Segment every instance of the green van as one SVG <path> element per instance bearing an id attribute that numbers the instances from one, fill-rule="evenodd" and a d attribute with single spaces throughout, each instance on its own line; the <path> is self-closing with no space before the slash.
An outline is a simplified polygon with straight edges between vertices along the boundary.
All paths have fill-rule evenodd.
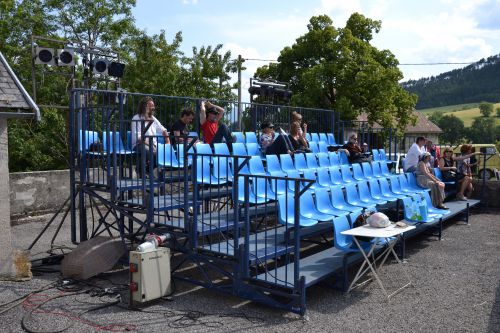
<path id="1" fill-rule="evenodd" d="M 482 179 L 484 174 L 487 180 L 494 176 L 494 170 L 500 170 L 500 156 L 494 144 L 472 144 L 472 147 L 474 147 L 476 152 L 480 152 L 485 155 L 479 155 L 476 157 L 478 161 L 477 169 L 477 176 Z M 453 149 L 455 154 L 460 154 L 461 144 Z"/>

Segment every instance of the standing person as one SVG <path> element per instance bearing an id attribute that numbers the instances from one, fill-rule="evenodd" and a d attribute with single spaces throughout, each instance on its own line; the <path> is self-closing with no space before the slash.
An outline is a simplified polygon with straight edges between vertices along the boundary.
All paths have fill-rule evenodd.
<path id="1" fill-rule="evenodd" d="M 286 139 L 282 134 L 279 134 L 274 131 L 274 125 L 269 122 L 263 122 L 261 125 L 261 129 L 262 131 L 259 140 L 261 146 L 262 152 L 266 155 L 279 155 L 288 153 L 289 154 L 293 154 L 291 147 L 287 144 Z"/>
<path id="2" fill-rule="evenodd" d="M 404 170 L 404 172 L 415 172 L 417 168 L 417 164 L 419 163 L 419 159 L 422 154 L 426 151 L 424 146 L 427 140 L 423 137 L 417 137 L 415 143 L 413 143 L 405 157 Z"/>
<path id="3" fill-rule="evenodd" d="M 303 138 L 307 140 L 307 123 L 303 122 L 303 120 L 302 115 L 295 111 L 294 110 L 291 114 L 291 124 L 296 122 L 300 124 L 298 125 L 301 126 L 302 130 L 302 134 Z"/>
<path id="4" fill-rule="evenodd" d="M 457 172 L 457 167 L 454 166 L 455 161 L 463 161 L 464 159 L 471 158 L 474 154 L 463 155 L 461 156 L 453 157 L 453 152 L 451 148 L 448 147 L 443 150 L 443 156 L 439 160 L 439 167 L 442 173 L 443 177 L 443 181 L 447 182 L 452 181 L 456 183 L 458 191 L 456 196 L 458 200 L 466 201 L 467 197 L 464 195 L 464 191 L 470 186 L 472 182 L 472 178 L 465 174 Z"/>
<path id="5" fill-rule="evenodd" d="M 353 132 L 348 135 L 348 143 L 343 146 L 339 151 L 344 151 L 348 158 L 349 163 L 360 163 L 372 161 L 365 156 L 365 149 L 361 147 L 358 143 L 358 138 L 356 133 Z"/>
<path id="6" fill-rule="evenodd" d="M 425 147 L 427 152 L 429 152 L 431 155 L 431 159 L 430 163 L 432 167 L 438 167 L 438 162 L 441 156 L 441 154 L 440 147 L 436 146 L 431 140 L 427 140 Z"/>
<path id="7" fill-rule="evenodd" d="M 187 127 L 189 125 L 193 122 L 195 113 L 191 108 L 187 107 L 182 110 L 180 117 L 172 126 L 171 131 L 173 134 L 173 138 L 172 140 L 173 144 L 179 143 L 183 143 L 185 136 L 189 135 L 189 131 Z"/>
<path id="8" fill-rule="evenodd" d="M 292 145 L 294 153 L 295 152 L 310 152 L 309 145 L 303 134 L 301 127 L 299 122 L 293 122 L 290 127 L 290 133 L 288 137 Z"/>
<path id="9" fill-rule="evenodd" d="M 157 138 L 160 134 L 164 137 L 165 143 L 170 143 L 169 138 L 169 134 L 167 130 L 154 115 L 155 109 L 155 105 L 153 99 L 147 95 L 140 100 L 137 112 L 132 118 L 131 131 L 131 138 L 132 140 L 131 145 L 134 151 L 138 152 L 139 157 L 139 161 L 142 161 L 142 154 L 146 155 L 146 170 L 149 170 L 150 157 L 149 150 L 153 150 L 154 157 L 152 162 L 154 168 L 156 165 L 156 156 Z M 138 164 L 136 171 L 140 174 L 141 169 Z"/>
<path id="10" fill-rule="evenodd" d="M 224 137 L 229 147 L 230 150 L 232 150 L 232 144 L 235 140 L 233 138 L 229 129 L 225 124 L 222 123 L 218 124 L 224 115 L 225 109 L 208 101 L 201 101 L 200 118 L 200 123 L 204 141 L 212 146 L 215 143 L 221 143 Z"/>
<path id="11" fill-rule="evenodd" d="M 429 165 L 431 156 L 429 152 L 424 152 L 421 156 L 421 158 L 417 165 L 417 168 L 415 172 L 418 185 L 421 187 L 431 189 L 431 193 L 432 203 L 435 207 L 442 209 L 448 209 L 443 203 L 445 196 L 444 190 L 445 184 L 435 177 L 428 165 Z"/>
<path id="12" fill-rule="evenodd" d="M 460 149 L 461 153 L 460 157 L 456 157 L 457 161 L 457 173 L 461 175 L 470 179 L 469 183 L 468 183 L 463 192 L 465 199 L 471 196 L 474 189 L 472 183 L 472 170 L 471 157 L 480 153 L 472 153 L 472 144 L 463 144 Z"/>

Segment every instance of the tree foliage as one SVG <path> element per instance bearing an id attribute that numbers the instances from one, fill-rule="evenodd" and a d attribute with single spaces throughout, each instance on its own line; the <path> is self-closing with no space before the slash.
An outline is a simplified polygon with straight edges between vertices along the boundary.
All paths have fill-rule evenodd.
<path id="1" fill-rule="evenodd" d="M 500 125 L 495 126 L 495 122 L 490 119 L 483 117 L 479 117 L 474 119 L 472 126 L 468 130 L 467 136 L 470 141 L 474 143 L 494 143 L 500 140 Z"/>
<path id="2" fill-rule="evenodd" d="M 461 119 L 453 115 L 442 115 L 436 123 L 443 131 L 439 136 L 439 142 L 451 145 L 459 143 L 466 135 L 464 123 Z"/>
<path id="3" fill-rule="evenodd" d="M 170 43 L 167 39 L 165 31 L 153 35 L 149 35 L 135 26 L 132 10 L 137 0 L 2 0 L 0 4 L 0 49 L 27 90 L 31 92 L 31 34 L 61 40 L 69 40 L 86 45 L 110 48 L 118 52 L 120 59 L 126 63 L 126 68 L 122 82 L 122 87 L 132 92 L 225 99 L 234 99 L 229 82 L 230 74 L 236 72 L 236 65 L 229 52 L 221 52 L 222 45 L 194 47 L 192 57 L 185 56 L 180 50 L 182 39 L 182 32 L 177 32 Z M 41 107 L 43 121 L 39 123 L 23 120 L 9 120 L 9 131 L 10 171 L 58 169 L 67 167 L 67 110 Z M 37 91 L 36 102 L 40 105 L 68 105 L 68 77 L 52 74 L 63 69 L 44 66 L 43 71 L 38 67 L 36 73 Z M 82 77 L 82 66 L 76 66 L 76 77 Z M 47 46 L 44 41 L 39 41 L 40 46 Z M 95 87 L 91 80 L 90 86 Z"/>
<path id="4" fill-rule="evenodd" d="M 381 22 L 367 18 L 358 13 L 353 13 L 343 28 L 335 28 L 331 19 L 325 15 L 312 17 L 309 22 L 307 33 L 299 37 L 293 45 L 285 47 L 280 54 L 278 62 L 261 67 L 255 72 L 255 77 L 262 79 L 273 79 L 284 82 L 289 82 L 293 92 L 292 103 L 298 105 L 339 110 L 343 119 L 353 119 L 362 112 L 367 113 L 369 122 L 376 122 L 386 127 L 396 127 L 401 131 L 410 123 L 416 121 L 411 113 L 416 103 L 416 96 L 409 94 L 399 86 L 398 81 L 403 78 L 402 72 L 397 68 L 398 62 L 394 55 L 388 50 L 379 50 L 370 43 L 374 34 L 381 30 Z"/>
<path id="5" fill-rule="evenodd" d="M 485 117 L 490 117 L 494 110 L 494 106 L 492 103 L 486 102 L 481 102 L 479 105 L 480 113 Z"/>

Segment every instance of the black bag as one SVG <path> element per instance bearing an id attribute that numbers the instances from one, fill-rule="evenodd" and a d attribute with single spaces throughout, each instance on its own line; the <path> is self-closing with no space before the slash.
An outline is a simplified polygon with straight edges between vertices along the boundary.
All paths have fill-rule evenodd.
<path id="1" fill-rule="evenodd" d="M 375 212 L 369 211 L 366 212 L 361 214 L 357 217 L 355 221 L 352 222 L 353 225 L 351 226 L 354 228 L 359 227 L 365 225 L 367 225 L 367 218 Z M 359 241 L 365 242 L 369 242 L 373 239 L 371 237 L 367 237 L 360 236 L 356 237 Z"/>
<path id="2" fill-rule="evenodd" d="M 103 151 L 103 146 L 101 142 L 97 141 L 93 142 L 89 145 L 89 151 L 94 152 L 99 152 L 99 153 Z"/>

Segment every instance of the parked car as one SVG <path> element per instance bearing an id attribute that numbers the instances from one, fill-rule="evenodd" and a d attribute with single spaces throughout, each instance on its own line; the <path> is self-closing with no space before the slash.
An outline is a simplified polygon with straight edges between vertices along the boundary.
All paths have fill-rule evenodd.
<path id="1" fill-rule="evenodd" d="M 477 171 L 477 176 L 482 179 L 484 175 L 487 180 L 495 176 L 495 170 L 500 170 L 500 156 L 494 144 L 472 144 L 473 147 L 475 147 L 475 151 L 483 153 L 484 155 L 477 155 L 478 164 L 476 169 Z M 460 154 L 461 144 L 453 149 L 455 154 Z M 486 158 L 486 163 L 484 162 Z"/>

